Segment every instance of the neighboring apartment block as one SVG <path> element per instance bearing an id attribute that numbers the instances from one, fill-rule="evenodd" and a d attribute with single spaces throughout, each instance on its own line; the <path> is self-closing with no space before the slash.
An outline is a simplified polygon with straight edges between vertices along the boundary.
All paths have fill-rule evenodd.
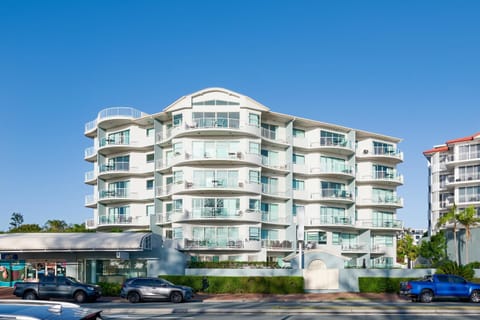
<path id="1" fill-rule="evenodd" d="M 300 243 L 305 252 L 316 250 L 343 258 L 347 267 L 391 267 L 396 261 L 396 235 L 403 230 L 403 224 L 397 217 L 397 209 L 403 208 L 403 201 L 397 194 L 397 188 L 403 184 L 403 176 L 396 170 L 404 155 L 396 148 L 401 139 L 273 112 L 268 108 L 246 96 L 222 88 L 209 88 L 180 98 L 161 112 L 151 115 L 129 108 L 111 108 L 101 111 L 95 120 L 86 125 L 85 134 L 94 144 L 85 151 L 85 160 L 92 162 L 93 170 L 85 174 L 85 182 L 93 187 L 93 193 L 86 197 L 86 206 L 93 209 L 93 219 L 87 221 L 87 227 L 99 231 L 117 228 L 134 231 L 150 230 L 174 241 L 177 249 L 194 261 L 273 261 L 294 255 Z"/>
<path id="2" fill-rule="evenodd" d="M 429 234 L 435 234 L 438 230 L 438 220 L 441 215 L 449 211 L 455 203 L 458 210 L 461 210 L 471 206 L 475 207 L 477 212 L 477 216 L 480 216 L 480 132 L 471 136 L 461 138 L 448 141 L 444 144 L 435 147 L 424 152 L 424 154 L 428 161 L 429 177 L 429 207 L 428 226 Z"/>

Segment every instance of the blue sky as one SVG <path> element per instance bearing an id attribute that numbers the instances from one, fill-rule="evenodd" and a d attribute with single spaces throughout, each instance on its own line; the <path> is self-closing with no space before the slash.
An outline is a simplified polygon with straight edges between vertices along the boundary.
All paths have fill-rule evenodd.
<path id="1" fill-rule="evenodd" d="M 83 135 L 85 124 L 95 118 L 101 109 L 114 106 L 130 106 L 148 113 L 157 113 L 181 96 L 208 87 L 223 87 L 251 97 L 274 111 L 402 138 L 400 149 L 406 154 L 399 168 L 406 182 L 398 191 L 405 205 L 397 214 L 407 227 L 422 228 L 427 226 L 427 163 L 422 152 L 447 140 L 479 133 L 480 97 L 480 0 L 389 1 L 306 1 L 252 0 L 208 1 L 127 1 L 39 1 L 1 0 L 0 5 L 0 99 L 2 122 L 0 126 L 1 142 L 0 212 L 3 219 L 0 230 L 7 230 L 12 212 L 22 213 L 26 223 L 44 224 L 49 219 L 61 219 L 69 223 L 82 223 L 94 214 L 84 206 L 85 195 L 92 193 L 92 188 L 84 185 L 84 174 L 93 168 L 84 159 L 84 150 L 93 143 Z"/>

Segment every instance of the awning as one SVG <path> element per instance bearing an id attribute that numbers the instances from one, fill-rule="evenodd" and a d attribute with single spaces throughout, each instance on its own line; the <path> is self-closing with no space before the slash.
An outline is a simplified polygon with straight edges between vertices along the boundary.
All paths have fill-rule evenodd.
<path id="1" fill-rule="evenodd" d="M 151 233 L 123 232 L 117 233 L 93 232 L 91 233 L 12 233 L 0 234 L 0 252 L 74 252 L 97 251 L 141 251 L 151 249 Z"/>

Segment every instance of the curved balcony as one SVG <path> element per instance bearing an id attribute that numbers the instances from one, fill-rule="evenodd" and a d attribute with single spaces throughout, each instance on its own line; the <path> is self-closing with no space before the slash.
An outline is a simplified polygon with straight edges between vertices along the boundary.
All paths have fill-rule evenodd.
<path id="1" fill-rule="evenodd" d="M 292 218 L 290 217 L 284 217 L 286 216 L 281 217 L 274 215 L 273 215 L 269 212 L 263 211 L 261 214 L 261 222 L 264 224 L 274 225 L 278 225 L 287 226 L 292 224 Z"/>
<path id="2" fill-rule="evenodd" d="M 89 208 L 96 208 L 97 206 L 97 201 L 98 201 L 97 197 L 93 194 L 89 195 L 86 195 L 85 198 L 85 206 Z"/>
<path id="3" fill-rule="evenodd" d="M 143 117 L 147 115 L 147 114 L 130 107 L 115 107 L 103 109 L 99 112 L 96 119 L 87 123 L 85 126 L 85 135 L 91 137 L 95 137 L 97 128 L 101 123 L 103 128 L 107 129 L 112 126 L 116 126 L 131 122 L 131 120 Z"/>
<path id="4" fill-rule="evenodd" d="M 333 179 L 354 179 L 355 175 L 353 168 L 354 167 L 349 165 L 345 165 L 327 166 L 321 165 L 317 167 L 309 167 L 309 174 L 322 177 L 327 177 Z"/>
<path id="5" fill-rule="evenodd" d="M 218 221 L 222 220 L 233 221 L 237 221 L 257 223 L 261 221 L 261 214 L 259 211 L 251 210 L 229 210 L 226 208 L 197 208 L 190 211 L 186 210 L 183 212 L 179 212 L 170 214 L 168 218 L 168 222 L 198 222 L 211 221 L 213 220 Z"/>
<path id="6" fill-rule="evenodd" d="M 219 164 L 236 164 L 234 163 L 243 164 L 252 164 L 256 166 L 261 166 L 261 156 L 256 154 L 246 153 L 239 151 L 237 152 L 232 152 L 225 154 L 210 154 L 194 155 L 190 153 L 181 153 L 175 154 L 172 158 L 166 159 L 157 160 L 156 165 L 156 169 L 159 171 L 166 172 L 172 167 L 178 165 L 197 164 L 200 160 L 204 164 L 214 165 Z"/>
<path id="7" fill-rule="evenodd" d="M 355 227 L 355 223 L 353 219 L 350 217 L 338 217 L 326 216 L 328 217 L 323 217 L 306 219 L 306 226 L 313 227 L 346 227 L 351 228 Z"/>
<path id="8" fill-rule="evenodd" d="M 460 154 L 450 155 L 446 158 L 446 166 L 449 167 L 463 165 L 469 165 L 480 164 L 480 152 L 472 152 L 471 154 L 465 153 Z"/>
<path id="9" fill-rule="evenodd" d="M 224 250 L 233 251 L 237 250 L 240 251 L 261 251 L 261 241 L 251 241 L 236 239 L 212 239 L 206 240 L 184 239 L 184 241 L 178 243 L 178 249 L 184 251 L 220 251 Z"/>
<path id="10" fill-rule="evenodd" d="M 266 240 L 266 239 L 261 241 L 261 245 L 263 249 L 264 248 L 268 250 L 277 251 L 287 251 L 287 252 L 291 251 L 295 249 L 295 244 L 293 241 L 283 240 Z"/>
<path id="11" fill-rule="evenodd" d="M 377 196 L 379 197 L 371 198 L 365 198 L 357 199 L 356 203 L 357 207 L 364 206 L 371 207 L 388 208 L 393 209 L 402 208 L 403 206 L 403 199 L 399 197 L 395 196 Z"/>
<path id="12" fill-rule="evenodd" d="M 141 196 L 136 192 L 129 191 L 128 189 L 122 188 L 118 188 L 113 190 L 100 190 L 99 193 L 98 202 L 107 203 L 112 203 L 120 201 L 133 201 L 131 202 L 139 201 L 143 201 L 153 199 L 153 194 L 151 198 L 149 197 Z"/>
<path id="13" fill-rule="evenodd" d="M 217 180 L 212 180 L 208 182 L 203 182 L 198 184 L 188 181 L 178 183 L 174 183 L 164 186 L 160 186 L 156 188 L 156 197 L 162 198 L 164 199 L 168 198 L 174 194 L 187 193 L 191 194 L 196 193 L 203 193 L 206 191 L 217 192 L 222 191 L 229 192 L 248 193 L 252 193 L 259 194 L 261 191 L 261 185 L 257 183 L 250 183 L 239 181 L 234 181 L 230 183 Z"/>
<path id="14" fill-rule="evenodd" d="M 398 174 L 397 172 L 389 173 L 381 171 L 377 172 L 375 172 L 372 174 L 357 176 L 357 183 L 379 183 L 383 185 L 392 186 L 396 186 L 403 185 L 404 180 L 403 175 Z"/>
<path id="15" fill-rule="evenodd" d="M 387 220 L 383 221 L 365 220 L 358 220 L 356 224 L 356 226 L 360 228 L 375 229 L 384 230 L 386 229 L 403 230 L 403 221 L 399 220 Z"/>
<path id="16" fill-rule="evenodd" d="M 262 183 L 261 186 L 261 192 L 263 196 L 265 196 L 273 198 L 284 199 L 284 200 L 290 198 L 290 191 L 286 191 L 278 190 L 278 187 L 267 184 Z"/>
<path id="17" fill-rule="evenodd" d="M 357 158 L 364 160 L 379 161 L 388 163 L 397 164 L 403 162 L 403 153 L 396 149 L 392 149 L 378 148 L 370 147 L 372 148 L 363 148 L 357 152 Z"/>
<path id="18" fill-rule="evenodd" d="M 280 135 L 276 132 L 262 127 L 261 130 L 261 136 L 263 140 L 263 142 L 269 145 L 283 146 L 285 147 L 289 144 L 286 138 L 286 137 Z"/>
<path id="19" fill-rule="evenodd" d="M 84 152 L 84 158 L 86 161 L 93 162 L 97 159 L 97 149 L 93 146 L 86 148 Z"/>
<path id="20" fill-rule="evenodd" d="M 351 191 L 344 190 L 338 189 L 322 189 L 321 192 L 311 193 L 310 194 L 310 200 L 319 201 L 339 203 L 346 204 L 350 204 L 354 202 L 353 195 Z"/>
<path id="21" fill-rule="evenodd" d="M 94 170 L 92 170 L 85 173 L 85 177 L 84 182 L 87 184 L 91 185 L 95 185 L 96 183 L 96 178 L 97 178 Z"/>
<path id="22" fill-rule="evenodd" d="M 114 227 L 118 228 L 127 229 L 132 229 L 141 228 L 143 229 L 150 226 L 150 216 L 140 216 L 142 217 L 134 216 L 120 215 L 115 217 L 99 216 L 96 226 L 97 230 L 104 229 L 109 229 Z"/>
<path id="23" fill-rule="evenodd" d="M 354 154 L 354 145 L 351 141 L 334 137 L 321 137 L 319 141 L 310 142 L 309 147 L 312 149 L 318 149 L 325 152 L 332 152 L 338 154 L 346 155 L 350 155 Z"/>
<path id="24" fill-rule="evenodd" d="M 269 171 L 274 171 L 276 172 L 280 171 L 284 173 L 286 173 L 290 171 L 290 164 L 285 162 L 286 163 L 281 163 L 270 161 L 270 159 L 268 157 L 264 156 L 263 155 L 261 163 L 263 168 L 268 170 Z"/>

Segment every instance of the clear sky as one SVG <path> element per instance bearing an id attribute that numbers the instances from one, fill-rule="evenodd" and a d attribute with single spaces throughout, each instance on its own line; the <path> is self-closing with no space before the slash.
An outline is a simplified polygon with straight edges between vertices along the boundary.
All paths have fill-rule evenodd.
<path id="1" fill-rule="evenodd" d="M 0 198 L 1 230 L 7 230 L 12 212 L 22 213 L 26 223 L 44 224 L 47 220 L 60 219 L 70 223 L 82 223 L 93 216 L 93 211 L 84 207 L 85 196 L 94 190 L 84 183 L 84 173 L 93 169 L 84 159 L 84 150 L 93 144 L 84 134 L 85 124 L 95 118 L 100 110 L 114 106 L 130 106 L 147 113 L 157 113 L 181 96 L 209 87 L 223 87 L 251 97 L 274 111 L 402 138 L 399 148 L 404 152 L 404 162 L 398 168 L 405 178 L 405 184 L 397 190 L 404 199 L 404 208 L 397 212 L 407 227 L 422 228 L 427 227 L 427 162 L 422 152 L 448 140 L 480 132 L 480 0 L 387 1 L 300 0 L 290 1 L 269 0 L 121 1 L 48 1 L 0 0 L 0 95 L 1 117 Z"/>

